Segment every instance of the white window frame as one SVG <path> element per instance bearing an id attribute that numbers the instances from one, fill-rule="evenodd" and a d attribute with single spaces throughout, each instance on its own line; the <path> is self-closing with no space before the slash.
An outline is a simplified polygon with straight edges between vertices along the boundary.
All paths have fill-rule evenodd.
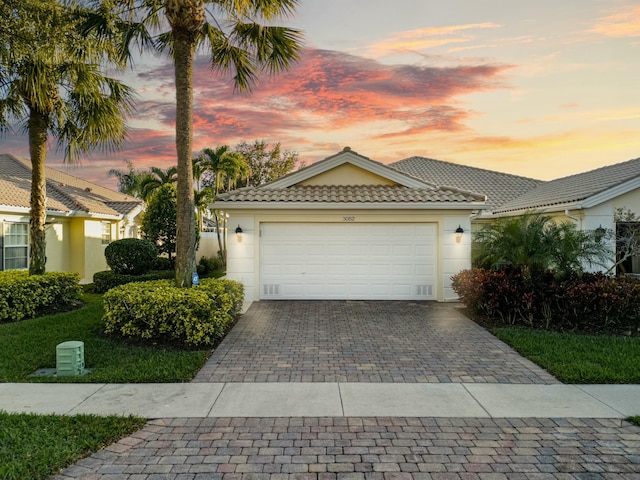
<path id="1" fill-rule="evenodd" d="M 26 222 L 18 222 L 4 221 L 2 233 L 3 235 L 3 253 L 2 257 L 3 263 L 3 270 L 27 270 L 29 266 L 29 224 Z M 7 268 L 7 251 L 12 249 L 25 249 L 26 253 L 24 259 L 25 263 L 24 267 L 14 268 Z M 10 228 L 15 225 L 23 225 L 26 229 L 26 233 L 13 234 L 9 232 Z M 8 244 L 7 239 L 9 238 L 22 237 L 23 235 L 27 242 L 23 244 Z M 20 259 L 21 256 L 11 258 L 11 260 Z"/>
<path id="2" fill-rule="evenodd" d="M 103 246 L 105 246 L 109 245 L 112 241 L 112 226 L 111 222 L 106 222 L 102 221 L 102 227 L 101 242 Z"/>

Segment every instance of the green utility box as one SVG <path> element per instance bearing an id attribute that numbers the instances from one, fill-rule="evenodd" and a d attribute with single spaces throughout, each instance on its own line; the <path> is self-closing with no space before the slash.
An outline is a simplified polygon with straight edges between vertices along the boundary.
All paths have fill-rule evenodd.
<path id="1" fill-rule="evenodd" d="M 58 377 L 67 377 L 80 375 L 84 373 L 85 364 L 84 361 L 84 342 L 80 341 L 68 341 L 57 345 L 56 350 L 56 373 Z"/>

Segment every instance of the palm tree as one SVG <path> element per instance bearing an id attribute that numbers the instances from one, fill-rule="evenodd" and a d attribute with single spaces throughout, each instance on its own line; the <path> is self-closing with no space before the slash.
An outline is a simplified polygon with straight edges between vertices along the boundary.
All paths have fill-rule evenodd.
<path id="1" fill-rule="evenodd" d="M 32 172 L 30 207 L 30 274 L 43 274 L 46 268 L 46 241 L 45 230 L 46 208 L 46 189 L 45 168 L 48 134 L 52 135 L 64 151 L 66 161 L 73 162 L 83 153 L 99 147 L 114 148 L 119 147 L 125 136 L 124 116 L 132 110 L 132 91 L 120 82 L 103 74 L 99 66 L 110 57 L 112 43 L 99 39 L 94 34 L 81 34 L 78 29 L 78 20 L 84 12 L 77 3 L 67 2 L 65 6 L 54 0 L 3 0 L 0 4 L 0 126 L 7 128 L 16 123 L 23 123 L 28 133 Z"/>
<path id="2" fill-rule="evenodd" d="M 146 177 L 141 180 L 140 187 L 142 198 L 145 202 L 149 200 L 154 191 L 161 186 L 167 184 L 172 184 L 176 183 L 177 177 L 177 168 L 175 165 L 164 170 L 158 167 L 151 167 Z"/>
<path id="3" fill-rule="evenodd" d="M 109 170 L 108 175 L 112 177 L 116 177 L 118 181 L 118 191 L 142 199 L 143 197 L 141 184 L 142 185 L 151 174 L 147 171 L 140 171 L 135 168 L 131 160 L 125 160 L 128 170 L 124 171 L 125 170 L 113 169 Z"/>
<path id="4" fill-rule="evenodd" d="M 193 111 L 193 66 L 196 49 L 202 45 L 209 45 L 211 62 L 213 69 L 233 73 L 234 86 L 241 91 L 250 91 L 261 69 L 274 74 L 287 69 L 292 61 L 297 59 L 301 43 L 301 32 L 286 27 L 261 25 L 259 21 L 272 21 L 293 13 L 298 0 L 103 0 L 99 2 L 98 13 L 88 26 L 90 30 L 106 33 L 122 33 L 125 40 L 124 58 L 130 56 L 128 48 L 131 40 L 137 40 L 141 47 L 157 50 L 169 50 L 174 62 L 176 94 L 176 141 L 178 172 L 178 220 L 176 270 L 176 285 L 190 287 L 196 267 L 195 260 L 196 235 L 192 163 Z M 167 23 L 170 30 L 159 32 Z"/>
<path id="5" fill-rule="evenodd" d="M 549 216 L 536 213 L 527 213 L 520 216 L 501 219 L 485 227 L 474 235 L 474 264 L 479 267 L 492 268 L 509 267 L 518 269 L 526 278 L 535 279 L 552 269 L 558 278 L 581 273 L 586 265 L 603 265 L 609 257 L 610 253 L 606 244 L 599 241 L 595 233 L 577 230 L 573 223 L 558 221 Z"/>
<path id="6" fill-rule="evenodd" d="M 200 168 L 205 171 L 209 171 L 213 175 L 212 198 L 214 198 L 220 193 L 226 192 L 235 188 L 237 183 L 248 178 L 250 174 L 250 170 L 245 158 L 241 153 L 232 151 L 225 145 L 213 149 L 209 148 L 203 149 L 202 153 L 199 157 Z M 221 235 L 221 231 L 226 232 L 227 227 L 226 216 L 218 212 L 214 212 L 214 219 L 216 226 L 217 238 L 223 264 L 226 265 L 226 235 Z"/>

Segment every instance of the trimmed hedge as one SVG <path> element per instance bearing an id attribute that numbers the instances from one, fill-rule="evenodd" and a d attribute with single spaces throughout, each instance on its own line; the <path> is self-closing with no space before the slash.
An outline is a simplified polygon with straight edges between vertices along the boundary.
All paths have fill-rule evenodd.
<path id="1" fill-rule="evenodd" d="M 627 277 L 612 277 L 601 274 L 586 273 L 576 277 L 560 281 L 555 279 L 552 272 L 535 280 L 527 279 L 517 270 L 500 270 L 473 269 L 462 271 L 452 277 L 452 287 L 460 297 L 460 301 L 475 313 L 499 320 L 510 325 L 520 325 L 532 328 L 562 331 L 578 331 L 588 333 L 611 333 L 640 334 L 640 281 Z"/>
<path id="2" fill-rule="evenodd" d="M 110 290 L 103 296 L 105 333 L 149 341 L 175 344 L 190 347 L 211 345 L 226 334 L 242 306 L 244 295 L 243 286 L 238 282 L 227 280 L 203 279 L 198 287 L 178 288 L 171 281 L 163 280 L 122 285 Z"/>
<path id="3" fill-rule="evenodd" d="M 78 300 L 82 290 L 79 284 L 80 276 L 76 273 L 48 272 L 42 275 L 28 275 L 28 271 L 5 271 L 0 273 L 0 323 L 16 321 L 28 318 L 34 318 L 44 313 L 62 309 L 68 309 L 74 302 Z"/>
<path id="4" fill-rule="evenodd" d="M 134 282 L 143 282 L 166 279 L 170 279 L 175 277 L 175 272 L 172 270 L 164 270 L 154 271 L 141 275 L 131 275 L 119 274 L 109 270 L 95 273 L 93 279 L 95 293 L 104 293 L 113 288 L 122 285 Z"/>
<path id="5" fill-rule="evenodd" d="M 134 238 L 127 238 L 115 241 L 109 244 L 105 249 L 104 255 L 107 263 L 111 270 L 119 274 L 132 275 L 141 275 L 150 271 L 154 266 L 158 252 L 156 247 L 151 241 Z"/>

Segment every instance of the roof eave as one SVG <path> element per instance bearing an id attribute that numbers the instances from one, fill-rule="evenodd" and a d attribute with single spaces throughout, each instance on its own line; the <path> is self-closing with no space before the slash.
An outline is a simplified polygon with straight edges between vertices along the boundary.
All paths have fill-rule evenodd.
<path id="1" fill-rule="evenodd" d="M 581 200 L 576 202 L 570 202 L 551 205 L 536 206 L 532 207 L 495 211 L 487 211 L 483 218 L 495 218 L 513 216 L 521 215 L 532 212 L 545 214 L 546 213 L 563 212 L 567 210 L 580 210 L 586 208 Z"/>
<path id="2" fill-rule="evenodd" d="M 584 208 L 590 208 L 605 202 L 634 190 L 640 188 L 640 176 L 638 176 L 620 184 L 614 186 L 584 199 L 582 203 Z"/>
<path id="3" fill-rule="evenodd" d="M 254 209 L 258 210 L 271 209 L 285 210 L 283 209 L 308 210 L 330 209 L 391 210 L 403 209 L 410 210 L 430 210 L 434 209 L 443 210 L 458 210 L 481 209 L 485 208 L 484 204 L 480 202 L 372 202 L 368 203 L 346 202 L 270 202 L 250 201 L 248 202 L 217 202 L 209 204 L 209 208 L 221 211 Z"/>

